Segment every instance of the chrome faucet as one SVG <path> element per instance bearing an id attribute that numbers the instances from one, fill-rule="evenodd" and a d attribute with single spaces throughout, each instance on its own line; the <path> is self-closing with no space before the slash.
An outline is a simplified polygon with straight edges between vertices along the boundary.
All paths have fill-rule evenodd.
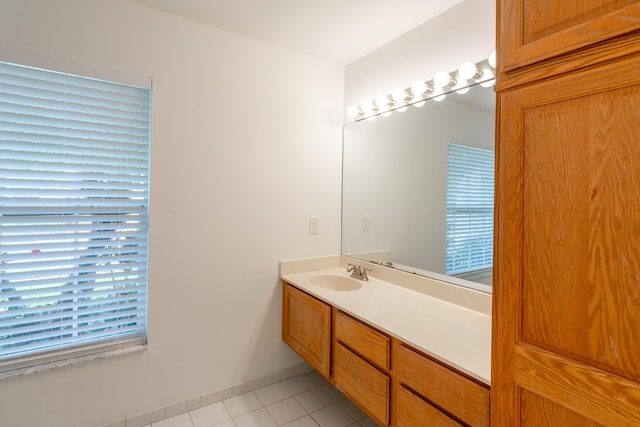
<path id="1" fill-rule="evenodd" d="M 351 277 L 356 279 L 365 281 L 369 280 L 369 279 L 367 275 L 367 271 L 373 271 L 370 269 L 368 269 L 363 266 L 351 264 L 348 264 L 347 273 L 351 273 Z"/>

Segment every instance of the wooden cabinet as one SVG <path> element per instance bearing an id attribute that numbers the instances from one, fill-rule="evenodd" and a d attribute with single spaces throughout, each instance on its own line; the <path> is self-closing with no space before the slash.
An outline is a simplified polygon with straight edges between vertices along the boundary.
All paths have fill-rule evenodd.
<path id="1" fill-rule="evenodd" d="M 283 308 L 282 339 L 305 359 L 314 368 L 327 378 L 330 377 L 331 331 L 331 306 L 303 292 L 283 281 Z"/>
<path id="2" fill-rule="evenodd" d="M 629 32 L 640 29 L 640 3 L 636 0 L 585 0 L 574 2 L 551 0 L 507 0 L 498 2 L 500 66 L 502 72 L 512 70 L 564 54 L 570 54 L 582 48 L 592 47 L 599 43 Z"/>
<path id="3" fill-rule="evenodd" d="M 394 390 L 396 413 L 396 423 L 398 427 L 417 425 L 410 422 L 423 414 L 431 414 L 436 407 L 441 413 L 434 417 L 433 424 L 424 425 L 467 425 L 476 427 L 485 427 L 489 425 L 489 389 L 473 380 L 453 371 L 440 363 L 402 344 L 397 344 L 394 356 L 396 383 Z M 416 404 L 414 409 L 411 403 Z"/>
<path id="4" fill-rule="evenodd" d="M 394 338 L 283 281 L 283 339 L 307 361 L 381 426 L 411 427 L 422 426 L 440 427 L 459 426 L 486 427 L 489 422 L 489 387 L 463 375 L 434 360 Z"/>
<path id="5" fill-rule="evenodd" d="M 496 227 L 493 306 L 492 426 L 640 426 L 640 227 L 640 100 L 639 3 L 634 1 L 564 2 L 551 16 L 552 1 L 534 2 L 504 0 L 499 1 L 499 61 L 505 60 L 498 74 L 498 125 L 496 184 Z M 519 15 L 527 3 L 532 14 Z M 514 31 L 524 31 L 519 40 L 513 40 Z"/>
<path id="6" fill-rule="evenodd" d="M 390 379 L 388 373 L 390 366 L 390 339 L 385 335 L 339 311 L 335 313 L 333 374 L 335 385 L 356 403 L 378 423 L 384 426 L 389 425 L 389 407 Z"/>

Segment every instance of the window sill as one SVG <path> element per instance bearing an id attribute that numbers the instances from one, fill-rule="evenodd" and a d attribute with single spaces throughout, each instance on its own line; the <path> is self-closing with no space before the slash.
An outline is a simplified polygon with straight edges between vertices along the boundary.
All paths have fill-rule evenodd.
<path id="1" fill-rule="evenodd" d="M 124 348 L 112 349 L 85 355 L 72 357 L 65 359 L 46 363 L 42 363 L 30 366 L 12 369 L 0 372 L 0 380 L 44 372 L 54 369 L 81 364 L 87 362 L 98 359 L 105 359 L 145 351 L 147 348 L 147 344 L 138 344 Z"/>

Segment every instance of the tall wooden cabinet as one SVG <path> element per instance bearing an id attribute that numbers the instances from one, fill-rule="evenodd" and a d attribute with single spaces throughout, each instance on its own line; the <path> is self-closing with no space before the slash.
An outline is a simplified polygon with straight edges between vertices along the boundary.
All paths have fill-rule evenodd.
<path id="1" fill-rule="evenodd" d="M 640 2 L 627 0 L 607 1 L 498 0 L 497 146 L 496 231 L 494 276 L 492 393 L 491 426 L 640 426 Z"/>

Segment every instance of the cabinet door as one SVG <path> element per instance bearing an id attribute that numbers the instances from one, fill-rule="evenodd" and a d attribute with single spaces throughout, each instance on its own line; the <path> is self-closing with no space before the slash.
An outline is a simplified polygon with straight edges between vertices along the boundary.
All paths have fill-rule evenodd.
<path id="1" fill-rule="evenodd" d="M 591 0 L 569 1 L 545 0 L 498 0 L 499 28 L 499 49 L 500 53 L 499 64 L 501 71 L 508 71 L 562 54 L 636 30 L 640 27 L 640 2 L 636 0 Z"/>
<path id="2" fill-rule="evenodd" d="M 323 302 L 301 291 L 287 283 L 283 281 L 283 310 L 282 339 L 298 353 L 312 366 L 328 379 L 330 375 L 331 329 L 331 307 Z"/>
<path id="3" fill-rule="evenodd" d="M 622 60 L 500 94 L 499 101 L 499 140 L 497 146 L 496 255 L 493 311 L 492 426 L 640 426 L 640 72 L 640 55 L 634 55 Z"/>

